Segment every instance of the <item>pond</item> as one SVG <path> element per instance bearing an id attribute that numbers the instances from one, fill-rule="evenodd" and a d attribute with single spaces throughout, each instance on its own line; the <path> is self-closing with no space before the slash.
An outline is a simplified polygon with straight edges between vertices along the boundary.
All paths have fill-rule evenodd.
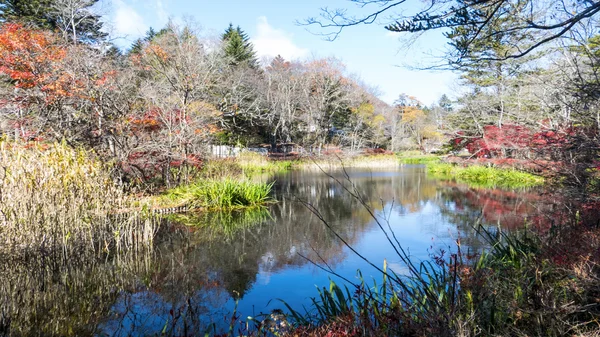
<path id="1" fill-rule="evenodd" d="M 473 225 L 477 223 L 502 228 L 520 228 L 525 222 L 546 217 L 555 206 L 555 201 L 540 190 L 514 191 L 470 188 L 464 185 L 428 179 L 424 166 L 409 166 L 396 169 L 353 169 L 331 172 L 330 176 L 318 171 L 292 171 L 274 176 L 273 198 L 278 201 L 266 208 L 246 212 L 214 213 L 178 216 L 162 225 L 152 249 L 105 260 L 82 256 L 66 265 L 49 258 L 17 263 L 6 263 L 0 278 L 0 336 L 10 323 L 17 334 L 140 336 L 160 334 L 183 335 L 199 334 L 205 331 L 225 331 L 230 324 L 234 307 L 239 320 L 283 307 L 282 300 L 297 310 L 310 306 L 310 298 L 317 295 L 316 287 L 327 287 L 331 278 L 339 284 L 345 283 L 324 269 L 329 269 L 355 282 L 359 268 L 366 280 L 380 280 L 381 276 L 367 261 L 382 267 L 385 258 L 390 269 L 401 275 L 405 268 L 389 243 L 383 228 L 408 251 L 413 261 L 421 261 L 455 249 L 458 240 L 463 249 L 480 250 L 485 245 L 476 235 Z"/>

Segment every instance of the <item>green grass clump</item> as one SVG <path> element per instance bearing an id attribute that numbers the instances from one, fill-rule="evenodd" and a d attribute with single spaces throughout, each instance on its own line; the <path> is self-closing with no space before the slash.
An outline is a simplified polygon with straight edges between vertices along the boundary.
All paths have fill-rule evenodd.
<path id="1" fill-rule="evenodd" d="M 291 170 L 294 166 L 294 162 L 290 160 L 270 160 L 264 156 L 256 153 L 246 152 L 241 154 L 236 160 L 237 163 L 241 168 L 246 175 L 251 175 L 256 173 L 269 172 L 283 172 Z"/>
<path id="2" fill-rule="evenodd" d="M 273 184 L 251 182 L 247 180 L 238 180 L 227 178 L 222 180 L 210 179 L 203 179 L 189 185 L 180 186 L 174 189 L 168 190 L 164 196 L 165 201 L 171 204 L 186 205 L 193 208 L 229 209 L 256 206 L 261 205 L 269 201 L 269 194 Z"/>
<path id="3" fill-rule="evenodd" d="M 502 169 L 490 167 L 478 166 L 461 167 L 450 164 L 434 163 L 427 164 L 428 173 L 435 178 L 448 179 L 454 179 L 458 181 L 467 183 L 475 186 L 482 187 L 523 188 L 537 186 L 544 183 L 544 178 L 539 176 L 512 169 Z"/>
<path id="4" fill-rule="evenodd" d="M 441 160 L 439 156 L 429 155 L 420 155 L 422 156 L 418 156 L 406 157 L 400 156 L 400 163 L 405 164 L 435 164 L 440 163 Z"/>

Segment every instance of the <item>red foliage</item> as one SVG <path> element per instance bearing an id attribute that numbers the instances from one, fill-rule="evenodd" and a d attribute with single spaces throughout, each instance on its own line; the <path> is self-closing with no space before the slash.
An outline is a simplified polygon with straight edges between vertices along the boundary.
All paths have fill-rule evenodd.
<path id="1" fill-rule="evenodd" d="M 24 27 L 20 24 L 6 23 L 0 29 L 0 73 L 9 77 L 17 88 L 26 89 L 37 88 L 48 95 L 46 99 L 49 103 L 60 97 L 67 97 L 75 95 L 81 85 L 80 81 L 69 72 L 64 71 L 62 64 L 67 54 L 66 49 L 61 46 L 58 39 L 51 33 Z"/>
<path id="2" fill-rule="evenodd" d="M 153 107 L 144 112 L 143 116 L 130 116 L 129 121 L 134 127 L 134 131 L 157 131 L 169 124 L 175 124 L 184 121 L 190 122 L 189 116 L 185 116 L 181 110 L 177 109 L 170 111 L 164 111 L 157 107 Z"/>
<path id="3" fill-rule="evenodd" d="M 0 26 L 0 76 L 8 80 L 16 88 L 21 89 L 13 91 L 11 95 L 0 100 L 0 106 L 10 112 L 26 110 L 41 112 L 37 114 L 28 114 L 26 118 L 18 114 L 11 115 L 15 130 L 19 130 L 22 138 L 31 138 L 40 132 L 32 122 L 36 118 L 43 114 L 46 109 L 56 110 L 58 105 L 72 104 L 75 109 L 79 109 L 82 101 L 95 101 L 94 93 L 99 86 L 106 87 L 108 81 L 113 79 L 116 74 L 115 70 L 100 74 L 89 74 L 81 72 L 74 58 L 68 57 L 71 52 L 75 53 L 85 47 L 75 46 L 65 46 L 57 36 L 50 32 L 31 28 L 15 23 L 6 23 Z M 36 124 L 40 126 L 39 120 Z"/>
<path id="4" fill-rule="evenodd" d="M 478 157 L 482 157 L 501 156 L 507 150 L 521 150 L 529 147 L 531 138 L 531 131 L 523 126 L 508 124 L 510 125 L 503 125 L 501 128 L 495 125 L 488 125 L 484 127 L 484 132 L 483 137 L 471 140 L 466 143 L 466 147 L 470 153 L 474 154 Z"/>
<path id="5" fill-rule="evenodd" d="M 510 124 L 506 124 L 501 127 L 494 125 L 488 125 L 484 127 L 483 136 L 474 138 L 465 138 L 461 132 L 458 137 L 451 140 L 452 146 L 456 148 L 460 147 L 464 147 L 471 153 L 479 158 L 504 157 L 549 157 L 555 149 L 559 149 L 569 144 L 569 139 L 576 134 L 576 130 L 570 127 L 557 130 L 546 129 L 536 132 L 524 126 Z"/>

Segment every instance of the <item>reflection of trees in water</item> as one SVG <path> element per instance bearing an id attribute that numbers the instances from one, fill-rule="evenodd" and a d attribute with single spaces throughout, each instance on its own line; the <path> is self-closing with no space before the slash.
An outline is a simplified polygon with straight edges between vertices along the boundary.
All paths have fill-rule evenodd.
<path id="1" fill-rule="evenodd" d="M 375 225 L 368 212 L 340 186 L 322 173 L 294 172 L 279 179 L 272 192 L 279 203 L 269 206 L 269 216 L 262 209 L 253 213 L 205 213 L 178 219 L 197 226 L 163 225 L 151 251 L 140 252 L 106 260 L 83 256 L 69 262 L 38 260 L 28 263 L 4 263 L 0 279 L 1 319 L 6 325 L 9 320 L 15 334 L 93 335 L 99 332 L 97 325 L 107 334 L 126 335 L 137 328 L 140 333 L 158 333 L 170 321 L 173 335 L 193 328 L 197 331 L 206 326 L 208 319 L 223 319 L 228 301 L 232 298 L 243 297 L 256 281 L 257 273 L 273 273 L 289 266 L 302 266 L 309 262 L 299 254 L 316 261 L 322 258 L 331 266 L 346 259 L 344 246 L 326 226 L 297 199 L 307 201 L 316 207 L 336 232 L 351 244 L 356 244 L 365 232 Z M 427 179 L 421 169 L 394 172 L 349 171 L 351 181 L 370 207 L 377 212 L 394 200 L 394 211 L 403 214 L 420 211 L 427 203 L 439 206 L 444 219 L 456 225 L 467 245 L 479 245 L 471 226 L 480 217 L 487 223 L 520 224 L 536 210 L 526 194 L 480 190 L 448 185 Z M 344 186 L 351 187 L 346 180 Z"/>
<path id="2" fill-rule="evenodd" d="M 489 227 L 495 227 L 505 230 L 514 230 L 524 227 L 527 221 L 556 208 L 556 200 L 541 196 L 538 190 L 524 191 L 513 191 L 494 189 L 471 188 L 464 185 L 448 183 L 440 186 L 440 197 L 439 201 L 440 213 L 448 222 L 455 225 L 461 236 L 461 240 L 464 245 L 475 248 L 483 247 L 481 239 L 477 234 L 476 228 L 478 224 Z"/>
<path id="3" fill-rule="evenodd" d="M 140 261 L 134 262 L 127 257 L 107 263 L 101 262 L 93 256 L 71 256 L 67 262 L 58 257 L 38 257 L 27 260 L 3 260 L 0 265 L 0 335 L 49 335 L 72 336 L 90 336 L 98 333 L 97 325 L 109 312 L 121 289 L 131 290 L 136 288 L 130 273 L 136 273 L 144 268 L 144 263 Z"/>

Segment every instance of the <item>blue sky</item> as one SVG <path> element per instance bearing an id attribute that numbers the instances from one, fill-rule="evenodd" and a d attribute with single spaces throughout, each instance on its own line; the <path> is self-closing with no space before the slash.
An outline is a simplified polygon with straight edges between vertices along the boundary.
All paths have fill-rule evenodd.
<path id="1" fill-rule="evenodd" d="M 408 50 L 403 49 L 398 36 L 386 31 L 381 24 L 365 25 L 348 28 L 333 42 L 326 41 L 321 37 L 314 34 L 319 29 L 299 26 L 296 22 L 318 14 L 325 1 L 309 0 L 220 0 L 113 0 L 102 9 L 112 34 L 120 38 L 115 41 L 121 47 L 128 46 L 151 26 L 160 29 L 170 20 L 183 21 L 188 18 L 201 25 L 204 34 L 217 36 L 231 23 L 238 25 L 249 35 L 259 56 L 270 57 L 280 54 L 287 59 L 303 59 L 335 56 L 344 63 L 348 72 L 358 75 L 367 85 L 379 87 L 383 101 L 391 103 L 402 93 L 414 96 L 426 104 L 434 103 L 444 92 L 452 97 L 456 90 L 455 75 L 449 72 L 436 72 L 409 70 L 404 65 L 416 66 L 430 61 L 432 54 L 439 55 L 446 45 L 445 39 L 439 33 L 429 33 L 421 38 Z M 326 3 L 329 8 L 352 8 L 353 4 L 344 0 L 333 0 Z"/>

